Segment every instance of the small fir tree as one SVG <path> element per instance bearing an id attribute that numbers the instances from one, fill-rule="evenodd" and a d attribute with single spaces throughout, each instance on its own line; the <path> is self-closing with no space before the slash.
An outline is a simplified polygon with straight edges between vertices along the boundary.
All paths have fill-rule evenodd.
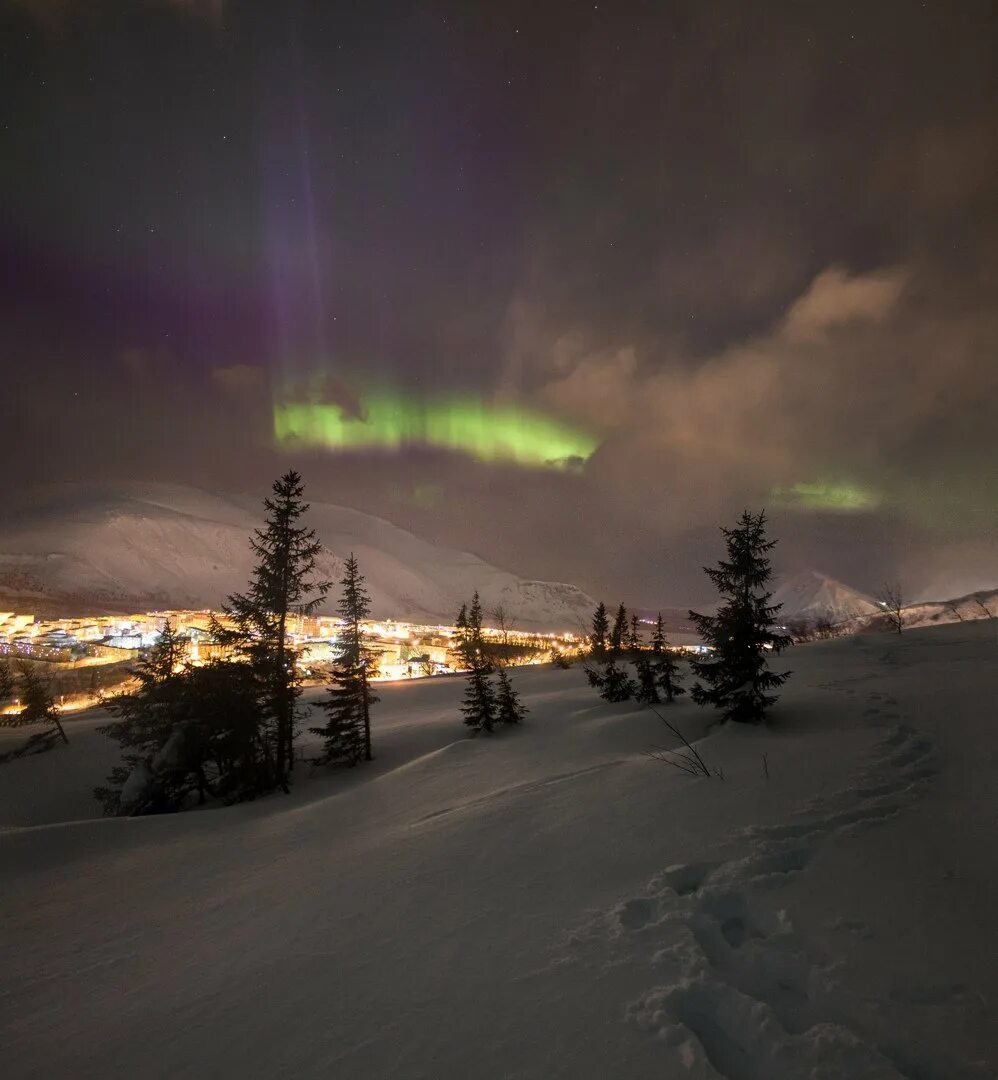
<path id="1" fill-rule="evenodd" d="M 609 643 L 611 656 L 615 657 L 619 655 L 623 648 L 627 637 L 627 629 L 628 621 L 627 610 L 622 602 L 617 609 L 610 635 Z"/>
<path id="2" fill-rule="evenodd" d="M 685 693 L 685 689 L 680 685 L 684 677 L 679 665 L 676 651 L 666 646 L 657 664 L 656 677 L 659 688 L 664 695 L 667 703 L 672 703 L 674 698 Z"/>
<path id="3" fill-rule="evenodd" d="M 592 621 L 592 632 L 590 638 L 590 651 L 593 658 L 597 660 L 602 660 L 607 652 L 609 628 L 609 622 L 607 610 L 604 603 L 600 602 L 595 610 Z"/>
<path id="4" fill-rule="evenodd" d="M 703 640 L 714 651 L 709 658 L 690 662 L 697 680 L 690 693 L 696 704 L 709 704 L 722 711 L 722 719 L 743 722 L 760 722 L 777 697 L 770 692 L 784 683 L 791 672 L 776 673 L 769 670 L 765 653 L 771 651 L 777 654 L 791 643 L 791 639 L 781 631 L 775 620 L 781 605 L 769 604 L 772 594 L 764 588 L 773 575 L 768 553 L 776 543 L 765 538 L 765 512 L 754 515 L 746 510 L 734 528 L 722 530 L 726 547 L 726 557 L 713 568 L 704 568 L 724 601 L 713 617 L 691 611 L 690 616 Z"/>
<path id="5" fill-rule="evenodd" d="M 477 589 L 474 593 L 467 617 L 468 627 L 468 645 L 473 656 L 471 661 L 482 664 L 487 674 L 491 673 L 494 666 L 488 651 L 483 633 L 483 611 Z"/>
<path id="6" fill-rule="evenodd" d="M 462 710 L 465 725 L 475 731 L 493 732 L 497 717 L 497 704 L 493 687 L 482 663 L 476 663 L 469 672 Z"/>
<path id="7" fill-rule="evenodd" d="M 323 727 L 310 729 L 326 739 L 321 762 L 355 764 L 362 760 L 372 760 L 370 707 L 378 701 L 369 688 L 374 656 L 364 642 L 362 624 L 370 615 L 370 600 L 355 556 L 352 552 L 345 564 L 344 576 L 341 580 L 343 592 L 337 607 L 343 626 L 339 655 L 331 677 L 332 685 L 322 706 L 327 711 L 328 721 Z"/>
<path id="8" fill-rule="evenodd" d="M 36 736 L 39 740 L 55 742 L 59 739 L 67 745 L 69 741 L 61 722 L 48 680 L 44 678 L 29 663 L 24 663 L 19 666 L 19 692 L 22 705 L 21 721 L 25 724 L 41 724 L 48 725 L 47 731 L 43 731 Z"/>
<path id="9" fill-rule="evenodd" d="M 641 649 L 641 640 L 639 620 L 638 615 L 632 612 L 629 623 L 629 631 L 627 641 L 628 650 L 636 651 Z"/>
<path id="10" fill-rule="evenodd" d="M 516 725 L 522 722 L 528 711 L 521 701 L 519 696 L 511 682 L 504 666 L 499 666 L 497 670 L 498 682 L 498 689 L 496 697 L 496 718 L 499 723 Z"/>
<path id="11" fill-rule="evenodd" d="M 666 646 L 666 640 L 664 632 L 664 626 L 662 614 L 659 612 L 657 618 L 655 629 L 652 638 L 652 651 L 657 654 L 661 654 Z"/>
<path id="12" fill-rule="evenodd" d="M 0 754 L 0 763 L 54 749 L 60 742 L 65 744 L 69 742 L 60 720 L 48 680 L 42 677 L 30 664 L 20 663 L 15 678 L 5 664 L 1 664 L 3 684 L 0 688 L 0 704 L 17 694 L 23 707 L 20 713 L 5 719 L 10 721 L 9 726 L 32 725 L 41 725 L 41 730 L 34 732 L 20 745 Z"/>
<path id="13" fill-rule="evenodd" d="M 655 665 L 650 657 L 644 656 L 635 661 L 635 667 L 637 675 L 637 690 L 635 696 L 640 703 L 649 705 L 660 703 L 661 699 L 658 692 Z"/>
<path id="14" fill-rule="evenodd" d="M 618 703 L 629 700 L 634 696 L 637 690 L 637 686 L 627 673 L 626 668 L 619 666 L 615 660 L 611 659 L 605 667 L 602 678 L 601 695 L 606 701 Z"/>

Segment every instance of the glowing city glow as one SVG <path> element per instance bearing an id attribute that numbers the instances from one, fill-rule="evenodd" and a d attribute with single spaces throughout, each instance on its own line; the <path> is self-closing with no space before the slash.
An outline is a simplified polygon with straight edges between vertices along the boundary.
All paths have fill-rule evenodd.
<path id="1" fill-rule="evenodd" d="M 775 487 L 772 492 L 772 498 L 780 505 L 797 509 L 848 512 L 859 512 L 875 509 L 881 502 L 880 494 L 855 484 L 836 482 L 820 482 L 800 482 L 788 487 Z"/>
<path id="2" fill-rule="evenodd" d="M 564 469 L 582 464 L 595 450 L 598 442 L 582 431 L 545 415 L 508 405 L 494 405 L 471 396 L 447 396 L 425 402 L 390 391 L 376 391 L 363 395 L 363 416 L 348 415 L 339 405 L 312 401 L 285 401 L 274 405 L 274 433 L 277 444 L 324 448 L 335 452 L 373 448 L 396 450 L 408 446 L 424 446 L 464 453 L 484 462 L 507 462 L 529 467 Z"/>

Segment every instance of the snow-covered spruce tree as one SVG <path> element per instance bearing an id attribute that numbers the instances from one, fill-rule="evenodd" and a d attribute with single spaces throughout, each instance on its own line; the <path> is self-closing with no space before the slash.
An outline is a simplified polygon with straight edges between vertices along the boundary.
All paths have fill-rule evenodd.
<path id="1" fill-rule="evenodd" d="M 609 628 L 609 622 L 607 610 L 604 603 L 600 602 L 595 610 L 592 621 L 592 632 L 590 636 L 590 653 L 593 659 L 602 660 L 605 656 L 607 651 Z"/>
<path id="2" fill-rule="evenodd" d="M 773 574 L 768 554 L 777 542 L 765 539 L 765 511 L 755 515 L 745 510 L 734 529 L 722 528 L 727 556 L 713 568 L 704 568 L 724 601 L 713 617 L 690 611 L 689 615 L 704 642 L 714 650 L 710 658 L 690 661 L 697 681 L 690 694 L 697 704 L 713 706 L 722 711 L 722 719 L 743 722 L 760 722 L 777 697 L 770 692 L 784 683 L 791 672 L 776 673 L 769 670 L 765 654 L 767 650 L 776 653 L 791 644 L 791 639 L 780 631 L 776 618 L 781 605 L 770 605 L 771 593 L 764 588 Z"/>
<path id="3" fill-rule="evenodd" d="M 122 749 L 122 764 L 113 767 L 106 784 L 94 789 L 94 795 L 108 815 L 133 811 L 130 800 L 122 801 L 122 792 L 132 776 L 134 788 L 140 776 L 148 779 L 147 788 L 151 787 L 151 763 L 167 743 L 182 720 L 181 695 L 181 676 L 184 657 L 184 643 L 168 621 L 151 649 L 141 657 L 132 673 L 138 684 L 134 691 L 112 697 L 106 708 L 116 718 L 116 722 L 97 728 L 97 732 L 116 741 Z M 177 809 L 173 799 L 169 798 L 165 809 Z M 147 801 L 145 793 L 136 793 L 136 801 Z"/>
<path id="4" fill-rule="evenodd" d="M 518 694 L 510 681 L 506 667 L 500 664 L 497 668 L 498 682 L 498 688 L 496 696 L 496 718 L 498 723 L 505 724 L 518 724 L 522 722 L 528 711 L 522 703 Z"/>
<path id="5" fill-rule="evenodd" d="M 287 623 L 291 613 L 310 614 L 326 595 L 330 583 L 311 581 L 321 547 L 313 530 L 300 524 L 309 507 L 303 500 L 302 476 L 292 469 L 273 484 L 273 495 L 264 500 L 266 515 L 264 528 L 256 530 L 249 543 L 258 560 L 246 593 L 231 595 L 222 611 L 231 625 L 215 622 L 213 631 L 218 640 L 238 650 L 249 662 L 260 707 L 261 736 L 258 744 L 266 767 L 260 772 L 261 791 L 277 786 L 288 792 L 288 776 L 293 764 L 300 679 L 296 655 L 287 646 Z"/>
<path id="6" fill-rule="evenodd" d="M 483 730 L 491 733 L 495 725 L 497 718 L 495 693 L 488 674 L 483 664 L 477 661 L 468 672 L 467 685 L 461 709 L 465 725 L 475 731 Z"/>
<path id="7" fill-rule="evenodd" d="M 195 795 L 202 805 L 208 796 L 230 802 L 253 796 L 260 788 L 259 714 L 255 688 L 244 663 L 217 659 L 199 668 L 183 667 L 183 642 L 168 625 L 135 671 L 138 689 L 110 700 L 108 708 L 119 721 L 98 729 L 123 747 L 122 764 L 113 769 L 107 783 L 93 792 L 107 814 L 146 814 L 178 811 Z"/>
<path id="8" fill-rule="evenodd" d="M 355 556 L 352 552 L 347 560 L 341 584 L 343 591 L 337 610 L 344 623 L 339 654 L 332 674 L 328 697 L 322 704 L 328 718 L 324 726 L 310 729 L 325 739 L 321 762 L 355 765 L 362 760 L 372 760 L 372 750 L 370 708 L 379 701 L 371 691 L 370 680 L 375 658 L 364 642 L 361 625 L 370 615 L 370 600 Z"/>

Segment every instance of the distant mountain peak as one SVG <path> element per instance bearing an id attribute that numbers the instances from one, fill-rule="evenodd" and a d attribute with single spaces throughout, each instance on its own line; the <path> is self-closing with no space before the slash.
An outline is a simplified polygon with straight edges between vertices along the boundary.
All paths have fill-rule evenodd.
<path id="1" fill-rule="evenodd" d="M 861 618 L 867 618 L 878 613 L 881 609 L 873 598 L 817 570 L 805 569 L 781 578 L 773 594 L 773 603 L 783 604 L 780 617 L 785 622 L 796 620 L 827 620 L 835 625 Z"/>

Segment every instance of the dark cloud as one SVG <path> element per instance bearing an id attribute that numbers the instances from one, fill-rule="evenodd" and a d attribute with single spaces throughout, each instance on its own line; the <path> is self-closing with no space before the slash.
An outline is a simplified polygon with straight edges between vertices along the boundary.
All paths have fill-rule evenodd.
<path id="1" fill-rule="evenodd" d="M 0 359 L 15 414 L 7 423 L 7 493 L 50 478 L 154 478 L 261 491 L 277 469 L 296 463 L 317 498 L 341 499 L 531 575 L 569 577 L 592 590 L 650 604 L 698 599 L 717 524 L 745 505 L 772 504 L 784 565 L 812 565 L 870 589 L 884 573 L 904 575 L 915 593 L 998 580 L 995 273 L 998 268 L 998 128 L 992 4 L 869 3 L 860 18 L 842 5 L 637 3 L 622 11 L 601 4 L 393 5 L 391 12 L 333 3 L 20 3 L 0 7 L 0 34 L 11 43 L 0 81 L 10 120 L 0 135 L 5 172 L 0 210 Z M 366 385 L 389 385 L 425 399 L 457 391 L 543 409 L 598 434 L 601 448 L 580 469 L 523 471 L 425 451 L 343 456 L 274 449 L 274 396 L 333 402 L 361 417 Z M 42 15 L 59 33 L 37 32 Z"/>

